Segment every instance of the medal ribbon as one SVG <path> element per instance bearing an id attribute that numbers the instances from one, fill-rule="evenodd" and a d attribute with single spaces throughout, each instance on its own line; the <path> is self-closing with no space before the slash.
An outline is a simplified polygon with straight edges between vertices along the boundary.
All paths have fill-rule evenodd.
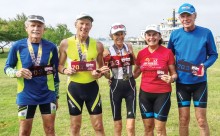
<path id="1" fill-rule="evenodd" d="M 40 41 L 38 50 L 37 59 L 35 56 L 34 52 L 33 47 L 30 41 L 28 39 L 27 43 L 28 41 L 28 47 L 32 61 L 32 62 L 34 65 L 35 66 L 39 66 L 40 64 L 41 59 L 42 55 L 42 44 Z"/>
<path id="2" fill-rule="evenodd" d="M 80 61 L 86 61 L 86 58 L 89 45 L 89 37 L 87 38 L 85 44 L 80 43 L 78 39 L 75 37 L 77 45 L 79 57 L 80 59 Z M 82 50 L 81 45 L 82 44 L 83 49 L 83 53 Z"/>

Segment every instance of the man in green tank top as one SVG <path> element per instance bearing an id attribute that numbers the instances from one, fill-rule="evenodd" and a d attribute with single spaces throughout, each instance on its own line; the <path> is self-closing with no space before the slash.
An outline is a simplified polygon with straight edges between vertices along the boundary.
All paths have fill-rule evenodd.
<path id="1" fill-rule="evenodd" d="M 88 111 L 90 115 L 91 122 L 97 136 L 98 135 L 105 135 L 102 118 L 102 114 L 101 97 L 99 91 L 99 87 L 97 83 L 97 79 L 101 77 L 104 74 L 109 74 L 109 69 L 107 66 L 103 66 L 103 54 L 104 48 L 102 43 L 97 41 L 89 36 L 89 33 L 92 27 L 93 18 L 89 15 L 85 13 L 80 13 L 76 18 L 75 26 L 76 30 L 76 35 L 66 39 L 62 40 L 60 44 L 59 55 L 59 72 L 68 76 L 68 82 L 67 99 L 69 110 L 70 118 L 71 124 L 70 122 L 70 127 L 71 135 L 80 135 L 81 122 L 82 118 L 82 112 L 83 104 L 85 103 Z"/>

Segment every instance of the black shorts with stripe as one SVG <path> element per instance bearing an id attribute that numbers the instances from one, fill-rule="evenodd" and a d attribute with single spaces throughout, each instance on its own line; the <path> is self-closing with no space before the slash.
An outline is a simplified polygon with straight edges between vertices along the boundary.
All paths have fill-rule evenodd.
<path id="1" fill-rule="evenodd" d="M 99 91 L 99 87 L 96 80 L 89 83 L 84 84 L 80 83 L 73 82 L 71 81 L 68 86 L 67 99 L 69 110 L 69 114 L 72 115 L 80 115 L 82 112 L 84 102 L 90 115 L 94 115 L 102 113 L 101 97 Z"/>

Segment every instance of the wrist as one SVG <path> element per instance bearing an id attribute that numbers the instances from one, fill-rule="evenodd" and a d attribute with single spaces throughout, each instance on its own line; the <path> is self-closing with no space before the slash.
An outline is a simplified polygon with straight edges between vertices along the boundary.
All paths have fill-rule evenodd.
<path id="1" fill-rule="evenodd" d="M 171 76 L 172 80 L 171 83 L 172 83 L 176 82 L 176 78 L 175 78 Z"/>
<path id="2" fill-rule="evenodd" d="M 65 70 L 68 68 L 63 68 L 62 73 L 63 74 L 65 74 Z"/>

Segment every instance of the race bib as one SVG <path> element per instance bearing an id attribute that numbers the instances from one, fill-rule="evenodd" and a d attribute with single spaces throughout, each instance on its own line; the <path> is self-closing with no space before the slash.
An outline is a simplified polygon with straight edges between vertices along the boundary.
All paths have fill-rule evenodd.
<path id="1" fill-rule="evenodd" d="M 33 66 L 30 68 L 28 69 L 31 71 L 32 75 L 32 77 L 44 76 L 47 75 L 55 73 L 54 72 L 54 70 L 52 66 L 50 65 L 46 65 L 48 66 Z"/>
<path id="2" fill-rule="evenodd" d="M 177 63 L 177 70 L 186 72 L 195 74 L 196 73 L 198 74 L 196 75 L 201 75 L 202 74 L 202 70 L 203 66 L 199 65 L 201 66 L 197 66 L 191 63 L 181 60 L 180 59 Z"/>
<path id="3" fill-rule="evenodd" d="M 96 61 L 88 61 L 90 62 L 82 61 L 72 61 L 71 63 L 71 67 L 75 69 L 77 71 L 89 71 L 96 70 Z"/>
<path id="4" fill-rule="evenodd" d="M 131 54 L 126 54 L 128 55 L 120 56 L 113 56 L 107 55 L 109 56 L 104 57 L 104 61 L 105 65 L 111 68 L 125 67 L 128 66 L 134 65 L 133 60 L 133 58 Z"/>

